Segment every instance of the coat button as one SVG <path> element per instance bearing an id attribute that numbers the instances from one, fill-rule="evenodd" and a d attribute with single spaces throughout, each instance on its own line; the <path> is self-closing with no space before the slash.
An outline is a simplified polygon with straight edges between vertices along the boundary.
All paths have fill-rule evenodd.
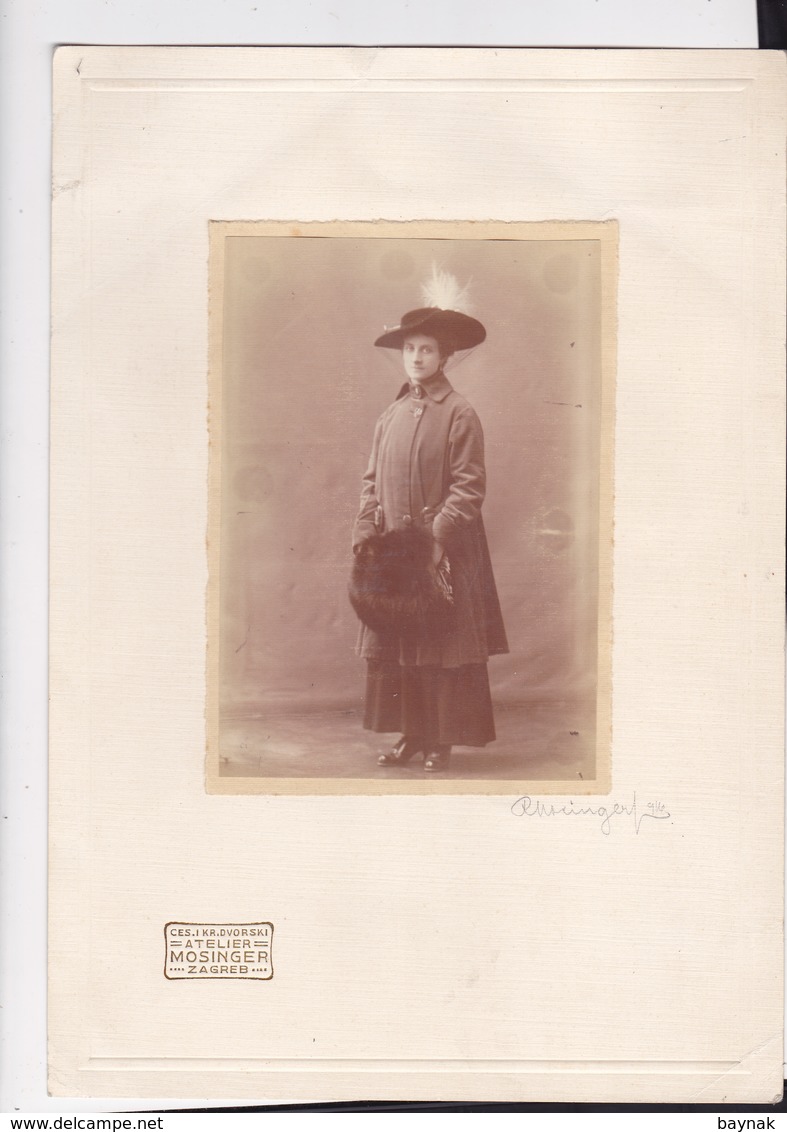
<path id="1" fill-rule="evenodd" d="M 403 523 L 408 526 L 412 523 L 412 519 L 409 514 L 405 514 L 402 518 Z"/>

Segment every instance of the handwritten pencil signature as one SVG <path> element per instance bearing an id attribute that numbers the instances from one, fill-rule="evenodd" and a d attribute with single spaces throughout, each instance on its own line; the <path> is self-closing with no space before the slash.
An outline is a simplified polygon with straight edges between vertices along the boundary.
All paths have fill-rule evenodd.
<path id="1" fill-rule="evenodd" d="M 539 800 L 526 795 L 517 799 L 511 806 L 511 813 L 517 817 L 536 817 L 540 818 L 592 816 L 599 819 L 601 831 L 605 836 L 610 835 L 612 819 L 620 815 L 629 816 L 633 819 L 635 833 L 639 834 L 641 823 L 647 819 L 664 820 L 672 816 L 663 802 L 651 802 L 639 806 L 635 792 L 629 805 L 617 802 L 599 806 L 577 805 L 571 800 L 566 804 L 557 805 Z"/>

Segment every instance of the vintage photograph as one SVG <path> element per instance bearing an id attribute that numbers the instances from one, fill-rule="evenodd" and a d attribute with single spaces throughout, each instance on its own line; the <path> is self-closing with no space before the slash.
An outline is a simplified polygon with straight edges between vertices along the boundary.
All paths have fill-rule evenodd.
<path id="1" fill-rule="evenodd" d="M 192 1098 L 253 1105 L 380 1102 L 769 1103 L 782 1091 L 784 495 L 785 57 L 767 52 L 482 49 L 91 47 L 78 44 L 55 52 L 53 117 L 48 852 L 34 857 L 48 877 L 48 1003 L 48 1083 L 53 1097 L 114 1098 L 113 1107 Z M 254 945 L 239 962 L 222 956 L 186 957 L 186 939 L 209 952 L 244 937 Z"/>
<path id="2" fill-rule="evenodd" d="M 541 791 L 597 792 L 608 788 L 612 461 L 616 226 L 611 224 L 487 225 L 307 225 L 214 223 L 211 235 L 211 460 L 209 548 L 208 787 L 228 792 L 507 792 L 533 781 Z"/>

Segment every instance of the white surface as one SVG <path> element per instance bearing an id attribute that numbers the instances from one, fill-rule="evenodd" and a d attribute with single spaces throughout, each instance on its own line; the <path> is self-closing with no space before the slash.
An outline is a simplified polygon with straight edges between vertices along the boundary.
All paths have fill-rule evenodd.
<path id="1" fill-rule="evenodd" d="M 403 1098 L 771 1101 L 780 1087 L 781 650 L 784 247 L 784 57 L 755 52 L 209 51 L 68 48 L 58 55 L 54 431 L 52 673 L 52 1078 L 56 1091 L 177 1092 L 316 1099 Z M 260 214 L 274 220 L 417 218 L 519 221 L 616 218 L 621 228 L 617 351 L 612 793 L 599 804 L 664 804 L 671 820 L 639 832 L 602 830 L 580 820 L 514 819 L 507 799 L 431 796 L 243 797 L 206 795 L 203 786 L 206 469 L 207 220 Z M 269 918 L 276 926 L 276 976 L 258 995 L 232 982 L 169 985 L 160 975 L 161 925 L 170 918 L 217 922 Z"/>
<path id="2" fill-rule="evenodd" d="M 240 4 L 146 3 L 125 9 L 98 1 L 43 4 L 5 0 L 1 41 L 3 213 L 2 469 L 3 511 L 3 717 L 2 721 L 4 873 L 4 1049 L 3 1106 L 24 1111 L 85 1111 L 89 1102 L 48 1101 L 44 1088 L 44 1034 L 45 876 L 47 511 L 49 66 L 52 45 L 59 42 L 174 43 L 370 42 L 385 43 L 618 44 L 704 46 L 752 46 L 756 44 L 755 4 L 675 1 L 657 7 L 619 3 L 453 5 L 448 19 L 437 5 L 407 7 L 374 5 L 374 25 L 369 24 L 370 5 L 290 5 Z M 15 868 L 7 869 L 13 852 Z"/>

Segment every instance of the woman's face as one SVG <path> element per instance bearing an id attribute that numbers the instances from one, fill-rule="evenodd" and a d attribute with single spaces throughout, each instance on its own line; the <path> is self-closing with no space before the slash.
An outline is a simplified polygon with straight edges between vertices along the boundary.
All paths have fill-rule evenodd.
<path id="1" fill-rule="evenodd" d="M 439 345 L 436 339 L 430 336 L 421 334 L 416 334 L 405 338 L 403 346 L 403 359 L 405 371 L 409 379 L 414 382 L 424 382 L 434 375 L 441 366 L 445 359 L 441 356 Z"/>

